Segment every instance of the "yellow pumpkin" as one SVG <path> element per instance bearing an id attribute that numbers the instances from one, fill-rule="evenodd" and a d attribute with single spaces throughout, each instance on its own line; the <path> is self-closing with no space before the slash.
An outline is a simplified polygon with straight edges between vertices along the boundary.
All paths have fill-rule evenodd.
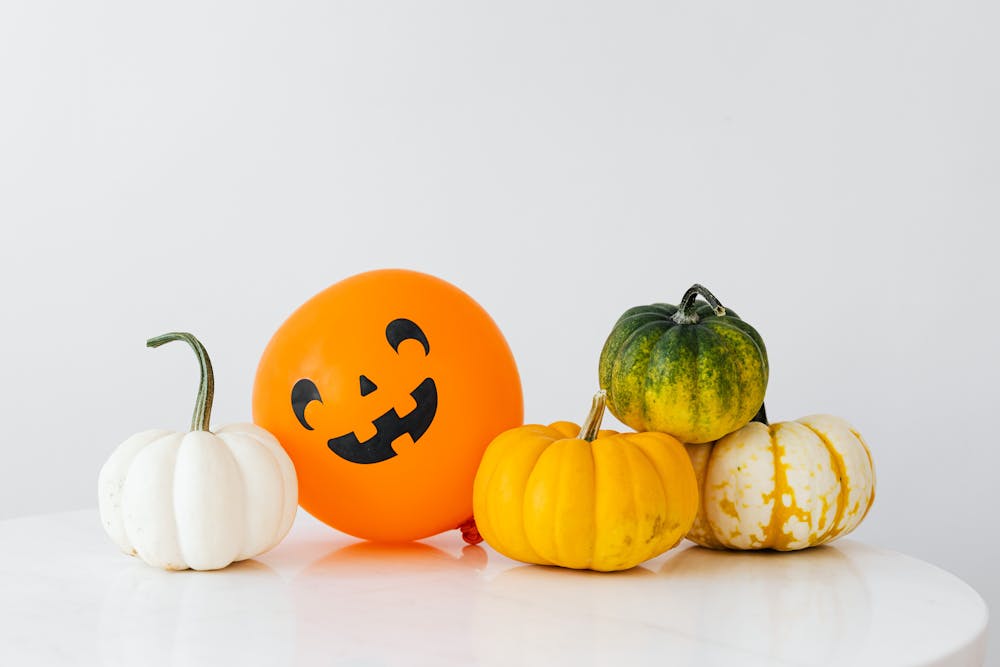
<path id="1" fill-rule="evenodd" d="M 796 550 L 825 543 L 848 533 L 858 526 L 869 510 L 874 499 L 875 479 L 871 454 L 860 434 L 843 419 L 829 415 L 814 415 L 794 421 L 771 424 L 753 422 L 713 443 L 686 445 L 697 476 L 701 497 L 698 515 L 687 537 L 700 545 L 713 548 Z"/>
<path id="2" fill-rule="evenodd" d="M 692 525 L 699 501 L 694 470 L 681 442 L 663 433 L 625 433 L 598 431 L 606 403 L 603 392 L 597 395 L 583 429 L 569 422 L 518 427 L 500 434 L 487 448 L 475 478 L 473 500 L 475 520 L 483 539 L 501 554 L 524 562 L 603 571 L 626 570 L 675 546 Z"/>

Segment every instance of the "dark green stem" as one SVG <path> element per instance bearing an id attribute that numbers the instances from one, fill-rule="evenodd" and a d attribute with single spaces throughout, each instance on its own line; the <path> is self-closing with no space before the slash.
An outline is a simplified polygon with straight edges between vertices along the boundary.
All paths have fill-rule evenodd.
<path id="1" fill-rule="evenodd" d="M 696 300 L 698 296 L 703 297 L 713 309 L 716 315 L 723 316 L 726 314 L 726 310 L 714 295 L 706 288 L 699 284 L 695 284 L 684 294 L 676 312 L 673 316 L 674 321 L 680 324 L 692 324 L 699 321 L 698 315 L 694 312 Z"/>
<path id="2" fill-rule="evenodd" d="M 581 439 L 591 442 L 597 438 L 603 418 L 606 404 L 606 392 L 603 390 L 595 394 L 589 414 L 585 420 L 578 437 Z"/>
<path id="3" fill-rule="evenodd" d="M 199 361 L 201 377 L 198 394 L 191 424 L 191 431 L 209 431 L 210 416 L 214 395 L 214 376 L 211 363 L 206 349 L 196 337 L 189 333 L 183 332 L 171 332 L 146 340 L 147 347 L 155 348 L 172 341 L 180 340 L 189 344 L 194 351 Z"/>
<path id="4" fill-rule="evenodd" d="M 769 425 L 764 404 L 762 403 L 761 407 L 755 416 L 751 420 L 751 422 L 757 422 L 769 427 Z"/>

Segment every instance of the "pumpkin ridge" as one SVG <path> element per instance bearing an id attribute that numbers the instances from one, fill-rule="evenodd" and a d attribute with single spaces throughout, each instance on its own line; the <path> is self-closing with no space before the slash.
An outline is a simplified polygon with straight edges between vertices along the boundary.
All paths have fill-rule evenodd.
<path id="1" fill-rule="evenodd" d="M 488 504 L 477 507 L 477 495 L 475 491 L 476 487 L 489 490 L 493 486 L 495 476 L 506 453 L 505 441 L 498 437 L 489 445 L 482 458 L 477 473 L 474 487 L 473 504 L 474 510 L 473 515 L 482 536 L 491 538 L 495 548 L 503 554 L 506 547 L 501 544 L 505 541 L 496 527 L 496 523 L 493 519 L 492 507 Z M 526 425 L 512 430 L 511 432 L 520 433 L 526 429 Z"/>
<path id="2" fill-rule="evenodd" d="M 761 548 L 778 549 L 778 530 L 782 518 L 779 508 L 779 503 L 783 488 L 787 488 L 787 478 L 784 466 L 779 455 L 777 439 L 777 424 L 772 424 L 767 426 L 769 434 L 769 440 L 773 459 L 774 471 L 774 486 L 772 492 L 772 499 L 771 518 L 765 532 L 765 538 Z"/>
<path id="3" fill-rule="evenodd" d="M 637 496 L 637 490 L 634 455 L 634 450 L 639 449 L 625 437 L 619 441 L 623 448 L 622 455 L 627 471 L 627 483 L 631 493 L 631 498 L 632 504 L 630 508 L 634 524 L 638 526 L 641 522 L 642 517 L 638 513 L 643 504 Z M 639 551 L 643 545 L 640 544 L 630 545 L 633 552 Z M 642 561 L 649 559 L 644 557 Z M 660 477 L 657 473 L 656 478 Z"/>
<path id="4" fill-rule="evenodd" d="M 713 320 L 713 323 L 722 326 L 735 332 L 751 340 L 763 364 L 766 378 L 769 374 L 769 369 L 766 352 L 762 346 L 763 342 L 758 333 L 748 326 L 746 330 L 735 324 L 733 318 L 728 318 L 718 317 Z M 735 317 L 735 321 L 738 321 L 746 325 L 741 319 Z"/>
<path id="5" fill-rule="evenodd" d="M 726 335 L 716 330 L 716 333 L 731 343 L 734 347 L 749 348 L 756 356 L 753 360 L 753 365 L 759 363 L 763 374 L 765 391 L 769 374 L 769 369 L 766 352 L 762 346 L 762 342 L 757 335 L 738 326 L 731 320 L 721 318 L 717 318 L 712 321 L 712 328 L 726 330 Z M 740 380 L 744 382 L 744 373 L 749 370 L 744 362 L 750 361 L 745 357 L 753 356 L 749 354 L 744 354 L 739 365 L 740 375 Z M 746 339 L 750 341 L 751 345 L 747 346 Z"/>
<path id="6" fill-rule="evenodd" d="M 650 325 L 656 325 L 661 326 L 665 324 L 669 326 L 672 323 L 668 320 L 664 319 L 662 313 L 654 311 L 644 310 L 645 311 L 636 312 L 621 318 L 618 322 L 625 323 L 640 318 L 648 319 L 649 320 L 639 325 L 631 332 L 622 339 L 622 345 L 628 342 L 631 337 L 637 331 Z"/>
<path id="7" fill-rule="evenodd" d="M 604 388 L 607 392 L 608 408 L 623 422 L 634 428 L 638 425 L 633 420 L 622 417 L 638 411 L 643 424 L 647 423 L 645 394 L 649 380 L 648 369 L 652 362 L 652 350 L 674 329 L 668 325 L 664 328 L 662 322 L 654 321 L 643 325 L 631 332 L 616 349 L 610 365 L 609 380 Z M 617 382 L 613 380 L 620 372 L 623 365 L 623 352 L 629 350 L 642 337 L 650 337 L 649 354 L 645 355 L 645 364 L 639 358 L 636 365 L 642 369 L 642 380 L 635 395 L 623 403 L 618 387 L 630 385 L 628 381 Z"/>
<path id="8" fill-rule="evenodd" d="M 543 564 L 553 564 L 554 560 L 542 555 L 540 550 L 533 541 L 532 537 L 525 524 L 526 514 L 524 510 L 527 504 L 528 493 L 532 477 L 535 473 L 539 462 L 545 454 L 549 454 L 552 447 L 565 438 L 560 437 L 551 440 L 545 447 L 540 450 L 538 455 L 524 475 L 525 482 L 524 489 L 520 502 L 521 510 L 521 523 L 526 543 L 531 550 L 538 558 L 536 562 Z M 555 507 L 557 512 L 562 497 L 557 493 Z M 554 540 L 553 550 L 558 552 L 558 548 L 555 544 L 556 540 Z M 560 482 L 557 489 L 561 486 L 561 480 L 562 476 L 560 474 Z"/>
<path id="9" fill-rule="evenodd" d="M 712 459 L 715 454 L 718 441 L 710 445 L 709 450 L 704 467 L 704 473 L 699 485 L 699 499 L 700 513 L 704 520 L 707 529 L 706 533 L 716 543 L 715 548 L 722 548 L 726 546 L 722 539 L 716 531 L 716 527 L 708 517 L 706 505 L 709 472 L 712 465 Z"/>
<path id="10" fill-rule="evenodd" d="M 129 535 L 125 525 L 124 492 L 125 486 L 133 465 L 138 456 L 147 448 L 164 439 L 178 435 L 175 431 L 160 430 L 154 438 L 135 449 L 122 465 L 123 471 L 120 478 L 120 483 L 116 488 L 117 504 L 112 511 L 120 526 L 120 534 L 124 544 L 118 544 L 124 552 L 134 556 L 138 556 L 135 540 Z M 115 457 L 119 455 L 117 450 L 105 465 L 106 466 L 113 460 L 117 462 Z"/>
<path id="11" fill-rule="evenodd" d="M 485 516 L 480 517 L 476 517 L 474 512 L 474 520 L 477 520 L 477 526 L 481 534 L 486 533 L 494 533 L 493 538 L 495 541 L 500 542 L 499 538 L 493 531 L 495 524 L 492 517 L 492 507 L 488 504 L 483 507 Z M 499 466 L 499 460 L 497 460 L 488 471 L 488 475 L 483 481 L 482 488 L 489 489 L 492 487 L 494 477 Z M 496 459 L 502 458 L 502 453 L 496 456 Z M 486 452 L 484 452 L 484 461 L 486 456 Z M 479 468 L 482 469 L 482 461 Z"/>
<path id="12" fill-rule="evenodd" d="M 548 437 L 554 441 L 563 437 L 561 433 L 551 425 L 535 424 L 527 424 L 518 428 L 535 435 L 546 437 Z"/>
<path id="13" fill-rule="evenodd" d="M 833 521 L 826 531 L 814 544 L 822 544 L 839 536 L 841 532 L 840 523 L 848 503 L 850 491 L 850 480 L 847 474 L 843 457 L 826 435 L 809 424 L 797 421 L 817 436 L 829 452 L 834 466 L 837 472 L 839 484 L 838 502 Z"/>
<path id="14" fill-rule="evenodd" d="M 874 502 L 876 490 L 875 469 L 874 464 L 869 447 L 859 432 L 855 430 L 851 426 L 848 430 L 861 444 L 867 456 L 872 478 L 872 486 L 866 509 L 858 523 L 859 526 L 869 512 Z"/>
<path id="15" fill-rule="evenodd" d="M 598 524 L 597 517 L 599 509 L 599 490 L 598 485 L 599 481 L 599 477 L 597 473 L 597 462 L 594 450 L 593 442 L 590 442 L 589 451 L 593 473 L 593 494 L 594 500 L 591 518 L 592 525 L 594 526 L 593 535 L 593 539 L 589 549 L 590 555 L 588 568 L 591 568 L 596 560 L 597 553 L 598 535 L 597 528 Z"/>
<path id="16" fill-rule="evenodd" d="M 179 554 L 182 562 L 178 564 L 178 569 L 185 569 L 189 567 L 187 555 L 185 553 L 184 546 L 180 538 L 180 528 L 178 520 L 178 513 L 176 505 L 179 495 L 176 488 L 176 463 L 179 455 L 179 451 L 185 439 L 185 434 L 176 444 L 172 464 L 169 468 L 171 495 L 170 510 L 172 519 L 173 535 L 173 541 L 177 546 L 177 551 Z"/>
<path id="17" fill-rule="evenodd" d="M 705 417 L 704 412 L 711 411 L 708 416 L 708 423 L 732 423 L 727 430 L 732 432 L 742 425 L 731 418 L 727 419 L 727 415 L 743 414 L 746 397 L 736 387 L 743 381 L 742 362 L 733 352 L 720 357 L 717 351 L 726 345 L 730 345 L 737 351 L 743 344 L 738 340 L 732 340 L 726 335 L 716 330 L 715 323 L 718 317 L 708 322 L 695 333 L 697 344 L 695 397 L 693 401 L 698 407 L 698 418 L 695 422 L 701 431 L 701 422 Z M 704 399 L 705 392 L 712 397 L 706 406 Z M 709 351 L 703 355 L 702 350 L 706 343 Z M 702 388 L 707 379 L 708 388 Z"/>
<path id="18" fill-rule="evenodd" d="M 689 500 L 685 504 L 685 513 L 677 512 L 676 517 L 679 524 L 684 530 L 669 544 L 668 548 L 675 548 L 691 529 L 698 513 L 701 493 L 692 460 L 686 447 L 674 437 L 668 448 L 671 452 L 675 465 L 684 468 L 685 485 L 678 485 L 674 479 L 669 479 L 665 476 L 662 477 L 665 490 L 668 494 L 667 499 L 669 504 L 675 502 L 678 497 L 685 497 Z"/>
<path id="19" fill-rule="evenodd" d="M 608 537 L 614 537 L 616 527 L 623 524 L 628 525 L 628 533 L 634 534 L 638 525 L 638 505 L 635 491 L 635 476 L 628 449 L 631 444 L 628 439 L 632 434 L 621 434 L 592 443 L 591 451 L 596 461 L 600 458 L 604 462 L 603 469 L 607 471 L 624 473 L 621 478 L 611 475 L 611 485 L 603 495 L 597 494 L 597 486 L 600 476 L 595 473 L 595 548 L 590 568 L 599 571 L 619 571 L 624 569 L 622 563 L 635 560 L 634 554 L 639 550 L 633 541 L 625 544 L 617 543 Z M 596 522 L 598 510 L 608 504 L 609 498 L 615 501 L 609 504 L 614 508 L 623 510 L 620 514 L 604 512 L 605 521 L 600 524 Z M 598 525 L 605 525 L 604 535 L 599 534 L 597 529 Z M 602 453 L 598 454 L 598 447 L 593 444 L 598 444 Z"/>
<path id="20" fill-rule="evenodd" d="M 658 314 L 662 314 L 669 318 L 678 310 L 676 305 L 659 302 L 656 303 L 650 304 L 645 308 L 650 309 L 646 312 L 654 312 Z"/>
<path id="21" fill-rule="evenodd" d="M 220 437 L 220 440 L 225 444 L 229 455 L 234 460 L 234 466 L 240 481 L 241 494 L 243 501 L 242 534 L 237 551 L 234 555 L 231 562 L 237 562 L 250 558 L 252 554 L 248 553 L 248 548 L 255 545 L 249 545 L 249 533 L 247 524 L 251 517 L 248 510 L 250 506 L 249 498 L 250 496 L 250 489 L 242 466 L 239 461 L 233 453 L 231 444 L 224 439 Z"/>
<path id="22" fill-rule="evenodd" d="M 540 458 L 557 440 L 550 435 L 542 432 L 536 432 L 540 439 L 546 439 L 550 441 L 542 447 L 528 469 L 523 474 L 525 483 L 523 494 L 519 501 L 521 509 L 521 530 L 524 535 L 524 541 L 539 563 L 550 564 L 550 560 L 541 556 L 536 547 L 532 544 L 524 523 L 524 509 L 529 480 Z M 488 489 L 492 486 L 496 473 L 501 467 L 500 463 L 506 457 L 507 453 L 502 451 L 497 463 L 493 468 L 487 484 L 484 488 Z M 494 521 L 493 505 L 489 504 L 487 508 L 487 515 L 488 525 L 495 529 L 498 522 Z M 508 549 L 510 544 L 505 544 L 507 535 L 497 540 Z M 517 443 L 512 441 L 508 448 L 513 448 Z M 541 425 L 545 429 L 550 428 Z"/>
<path id="23" fill-rule="evenodd" d="M 170 502 L 162 504 L 164 508 L 169 509 L 171 521 L 167 522 L 172 529 L 171 534 L 160 542 L 175 544 L 179 563 L 157 563 L 158 567 L 173 570 L 181 570 L 190 567 L 180 541 L 180 527 L 176 505 L 178 495 L 175 491 L 177 458 L 181 443 L 191 433 L 170 432 L 150 443 L 137 454 L 129 468 L 128 477 L 132 477 L 140 459 L 160 455 L 169 461 L 157 465 L 157 472 L 165 476 L 169 474 L 169 484 L 170 494 Z M 140 550 L 139 540 L 129 536 L 133 549 L 140 558 L 148 563 L 147 555 L 150 551 L 148 542 L 144 539 Z M 164 453 L 157 452 L 154 445 L 160 445 Z"/>
<path id="24" fill-rule="evenodd" d="M 593 494 L 594 498 L 593 509 L 591 520 L 594 527 L 593 533 L 594 537 L 590 552 L 590 562 L 588 566 L 591 570 L 598 559 L 599 539 L 599 529 L 600 523 L 598 520 L 601 504 L 601 495 L 603 487 L 600 483 L 600 475 L 598 475 L 598 465 L 597 456 L 594 446 L 594 442 L 590 442 L 590 454 L 594 472 L 593 482 L 594 480 Z"/>
<path id="25" fill-rule="evenodd" d="M 281 481 L 282 487 L 282 492 L 280 498 L 281 507 L 278 516 L 278 522 L 272 532 L 272 536 L 266 549 L 268 551 L 276 546 L 284 537 L 288 531 L 282 531 L 283 524 L 282 517 L 286 517 L 287 501 L 285 490 L 285 480 L 282 473 L 282 465 L 275 452 L 269 447 L 258 437 L 254 434 L 244 433 L 244 435 L 252 440 L 262 449 L 266 451 L 269 458 L 273 465 L 278 477 Z"/>
<path id="26" fill-rule="evenodd" d="M 601 530 L 602 522 L 599 521 L 599 517 L 603 503 L 603 486 L 600 481 L 601 475 L 598 474 L 599 465 L 598 460 L 598 456 L 594 446 L 596 440 L 590 443 L 590 453 L 593 461 L 594 469 L 594 484 L 593 491 L 594 499 L 592 520 L 594 528 L 594 541 L 590 553 L 590 558 L 589 569 L 598 569 L 594 566 L 599 562 L 603 545 L 602 540 L 603 534 Z"/>
<path id="27" fill-rule="evenodd" d="M 669 507 L 670 505 L 671 495 L 668 491 L 667 482 L 664 478 L 662 469 L 658 466 L 649 455 L 644 447 L 638 444 L 630 442 L 629 444 L 638 451 L 641 458 L 650 467 L 659 483 L 664 503 Z M 663 521 L 667 519 L 665 511 Z M 684 539 L 682 534 L 679 539 Z"/>
<path id="28" fill-rule="evenodd" d="M 649 320 L 638 326 L 643 326 L 644 324 L 657 323 L 662 321 L 664 313 L 654 310 L 645 309 L 623 315 L 618 321 L 617 324 L 619 325 L 631 322 L 638 319 Z"/>
<path id="29" fill-rule="evenodd" d="M 233 451 L 232 445 L 227 437 L 230 434 L 221 434 L 214 431 L 212 434 L 222 442 L 229 457 L 233 459 L 234 463 L 234 467 L 237 472 L 239 479 L 239 495 L 242 499 L 243 507 L 243 511 L 240 517 L 240 523 L 242 527 L 242 537 L 239 541 L 239 547 L 236 552 L 232 557 L 230 562 L 233 563 L 243 560 L 250 556 L 244 556 L 244 551 L 247 546 L 247 541 L 248 532 L 246 523 L 249 519 L 249 514 L 247 510 L 249 497 L 249 488 L 241 465 Z"/>
<path id="30" fill-rule="evenodd" d="M 567 479 L 567 475 L 568 466 L 561 462 L 558 466 L 558 478 L 556 486 L 554 509 L 553 513 L 555 517 L 555 522 L 557 526 L 560 522 L 564 505 L 564 500 L 569 484 Z M 562 553 L 561 535 L 555 530 L 552 541 L 553 558 L 547 559 L 557 562 L 565 562 Z M 559 452 L 559 459 L 566 459 L 568 455 L 564 452 Z M 556 445 L 559 441 L 552 443 Z"/>
<path id="31" fill-rule="evenodd" d="M 712 349 L 728 346 L 732 352 L 725 357 L 725 363 L 717 362 L 713 364 L 721 371 L 729 371 L 718 373 L 715 385 L 718 393 L 716 404 L 723 407 L 723 415 L 731 416 L 730 428 L 736 430 L 750 420 L 760 407 L 748 391 L 740 391 L 741 387 L 759 388 L 761 398 L 766 390 L 767 376 L 767 366 L 760 347 L 754 338 L 722 318 L 715 318 L 704 327 L 722 342 L 713 344 Z M 763 372 L 763 385 L 759 384 L 760 374 L 759 370 Z"/>
<path id="32" fill-rule="evenodd" d="M 779 499 L 783 500 L 783 496 L 787 494 L 790 499 L 787 506 L 782 502 L 780 506 L 782 514 L 781 535 L 785 538 L 780 550 L 787 551 L 799 548 L 790 546 L 796 539 L 794 531 L 790 532 L 787 528 L 789 520 L 794 517 L 807 526 L 811 528 L 812 524 L 812 510 L 806 510 L 799 506 L 795 487 L 789 484 L 787 474 L 788 466 L 786 462 L 782 467 L 782 474 L 785 490 L 780 496 L 776 497 L 776 506 Z M 783 460 L 787 450 L 785 444 L 779 444 L 776 438 L 776 443 L 780 450 Z M 778 423 L 776 427 L 785 425 Z"/>
<path id="33" fill-rule="evenodd" d="M 501 454 L 498 458 L 497 464 L 493 467 L 489 480 L 488 488 L 496 483 L 496 476 L 501 468 L 504 460 L 509 453 L 501 450 Z M 525 492 L 526 492 L 527 482 L 537 463 L 538 459 L 551 444 L 550 443 L 540 450 L 538 456 L 532 461 L 530 466 L 524 471 L 523 475 L 525 482 Z M 520 498 L 521 512 L 521 522 L 522 530 L 525 534 L 525 541 L 537 556 L 537 550 L 531 545 L 523 526 L 523 522 L 524 514 L 523 510 L 524 504 L 524 497 Z M 491 524 L 495 527 L 499 524 L 495 519 L 491 511 L 488 515 Z M 515 441 L 508 444 L 504 442 L 507 445 L 506 449 L 513 449 L 516 445 Z M 508 542 L 505 538 L 502 542 Z"/>
<path id="34" fill-rule="evenodd" d="M 662 329 L 661 336 L 673 328 L 670 324 L 658 319 L 646 323 L 638 327 L 627 336 L 623 340 L 616 353 L 616 359 L 620 350 L 627 347 L 637 339 L 640 333 L 647 334 L 646 330 L 655 329 Z M 653 343 L 653 346 L 659 339 L 659 335 Z"/>
<path id="35" fill-rule="evenodd" d="M 698 399 L 701 395 L 700 387 L 701 383 L 701 371 L 699 361 L 702 357 L 701 350 L 700 330 L 692 329 L 692 336 L 695 342 L 694 365 L 694 372 L 690 375 L 693 379 L 692 395 L 691 400 L 690 419 L 689 423 L 693 426 L 697 425 L 700 421 L 701 405 Z"/>
<path id="36" fill-rule="evenodd" d="M 674 414 L 669 415 L 670 423 L 664 424 L 662 415 L 655 419 L 650 410 L 655 410 L 656 400 L 649 400 L 650 393 L 659 398 L 668 393 L 672 395 L 687 387 L 692 373 L 678 370 L 687 360 L 677 358 L 671 351 L 678 346 L 685 347 L 687 332 L 694 332 L 691 328 L 685 325 L 673 325 L 666 328 L 650 347 L 645 363 L 641 368 L 641 389 L 638 408 L 641 418 L 641 428 L 636 428 L 638 424 L 628 424 L 638 431 L 645 430 L 668 432 L 678 431 Z M 692 358 L 696 366 L 697 355 Z M 673 380 L 674 375 L 678 376 L 680 380 Z"/>
<path id="37" fill-rule="evenodd" d="M 261 550 L 249 553 L 245 558 L 251 558 L 275 548 L 286 536 L 291 527 L 291 523 L 286 517 L 290 517 L 294 522 L 295 510 L 289 516 L 288 512 L 290 501 L 285 474 L 279 452 L 271 446 L 275 444 L 280 450 L 280 443 L 271 443 L 267 441 L 266 434 L 259 433 L 248 429 L 228 431 L 224 428 L 215 433 L 232 449 L 232 445 L 221 435 L 234 436 L 247 439 L 253 446 L 255 451 L 259 452 L 264 451 L 271 466 L 272 473 L 281 485 L 281 490 L 278 511 L 273 524 L 268 532 L 269 537 L 266 544 Z M 244 538 L 245 549 L 256 548 L 250 541 L 251 531 L 246 531 Z M 250 493 L 248 492 L 245 506 L 248 512 L 251 505 L 249 501 Z M 298 507 L 296 502 L 293 509 Z"/>
<path id="38" fill-rule="evenodd" d="M 593 525 L 587 526 L 585 521 L 580 521 L 579 517 L 587 517 L 586 513 L 580 511 L 580 501 L 585 502 L 588 495 L 582 475 L 587 475 L 581 468 L 588 468 L 591 477 L 596 478 L 596 468 L 593 457 L 594 441 L 588 441 L 584 438 L 566 438 L 559 464 L 559 504 L 554 518 L 557 524 L 553 527 L 554 541 L 558 545 L 557 558 L 552 559 L 555 563 L 576 569 L 593 569 L 593 547 L 579 539 L 581 533 L 591 532 L 596 537 Z M 571 531 L 564 527 L 576 524 L 575 530 Z M 593 503 L 596 509 L 596 496 Z"/>
<path id="39" fill-rule="evenodd" d="M 211 432 L 198 430 L 186 434 L 178 449 L 175 467 L 175 498 L 174 507 L 180 519 L 178 541 L 182 546 L 186 566 L 196 570 L 219 569 L 239 559 L 244 546 L 247 513 L 244 471 L 227 443 Z M 176 479 L 186 482 L 184 492 L 178 492 Z"/>
<path id="40" fill-rule="evenodd" d="M 644 316 L 652 314 L 657 314 L 656 304 L 649 304 L 630 307 L 616 320 L 616 326 L 621 323 L 636 316 Z"/>

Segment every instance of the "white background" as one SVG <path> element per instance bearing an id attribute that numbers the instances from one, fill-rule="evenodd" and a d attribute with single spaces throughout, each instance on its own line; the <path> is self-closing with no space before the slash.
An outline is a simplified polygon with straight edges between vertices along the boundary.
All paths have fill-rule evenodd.
<path id="1" fill-rule="evenodd" d="M 630 305 L 677 300 L 692 282 L 702 282 L 762 332 L 773 368 L 766 402 L 773 421 L 824 411 L 848 418 L 873 448 L 879 478 L 876 505 L 855 537 L 936 563 L 969 581 L 995 609 L 1000 602 L 997 472 L 1000 459 L 995 245 L 1000 205 L 1000 13 L 995 3 L 850 1 L 837 3 L 521 2 L 44 2 L 5 0 L 0 6 L 0 174 L 3 462 L 0 466 L 0 518 L 94 506 L 97 470 L 121 439 L 148 427 L 186 428 L 196 388 L 196 363 L 185 345 L 146 350 L 144 339 L 169 330 L 193 330 L 210 348 L 217 374 L 216 424 L 248 419 L 255 363 L 272 332 L 296 306 L 323 287 L 361 270 L 398 265 L 433 273 L 462 287 L 491 311 L 520 362 L 528 421 L 580 420 L 595 388 L 598 351 L 617 316 Z"/>

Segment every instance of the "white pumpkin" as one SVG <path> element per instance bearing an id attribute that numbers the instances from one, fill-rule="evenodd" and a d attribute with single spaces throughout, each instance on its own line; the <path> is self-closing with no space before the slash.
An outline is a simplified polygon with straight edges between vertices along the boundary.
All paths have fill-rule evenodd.
<path id="1" fill-rule="evenodd" d="M 686 445 L 696 472 L 701 493 L 699 512 L 687 537 L 700 545 L 713 548 L 794 550 L 825 543 L 850 532 L 862 521 L 874 501 L 875 479 L 870 451 L 859 433 L 844 420 L 830 415 L 814 415 L 794 421 L 769 424 L 753 422 L 713 443 Z"/>
<path id="2" fill-rule="evenodd" d="M 190 334 L 172 333 L 146 341 L 151 348 L 173 340 L 185 340 L 195 349 L 201 363 L 202 379 L 191 432 L 181 433 L 159 430 L 142 431 L 123 442 L 101 469 L 98 482 L 100 515 L 107 534 L 125 553 L 136 555 L 150 565 L 173 570 L 187 569 L 212 570 L 261 554 L 277 545 L 290 530 L 297 508 L 297 480 L 292 462 L 274 436 L 254 424 L 234 424 L 213 432 L 208 431 L 213 389 L 212 367 L 203 346 Z"/>

